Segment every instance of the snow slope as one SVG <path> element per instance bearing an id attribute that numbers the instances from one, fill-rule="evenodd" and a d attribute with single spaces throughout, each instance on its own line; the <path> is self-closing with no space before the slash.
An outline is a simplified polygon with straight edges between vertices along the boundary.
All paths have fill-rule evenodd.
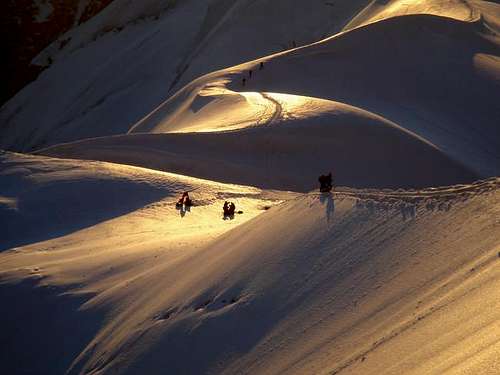
<path id="1" fill-rule="evenodd" d="M 415 135 L 380 117 L 354 107 L 319 99 L 271 93 L 242 93 L 226 92 L 196 112 L 180 113 L 174 121 L 160 122 L 150 131 L 154 133 L 163 131 L 182 132 L 177 134 L 142 134 L 134 133 L 124 136 L 104 137 L 63 144 L 39 151 L 40 154 L 57 157 L 99 160 L 139 166 L 221 181 L 283 190 L 308 191 L 316 187 L 318 173 L 334 169 L 335 184 L 357 187 L 417 187 L 441 185 L 476 180 L 477 175 L 449 158 L 438 148 Z M 138 125 L 141 129 L 155 122 L 155 118 Z M 202 131 L 193 133 L 198 127 Z"/>
<path id="2" fill-rule="evenodd" d="M 302 96 L 329 100 L 331 106 L 347 104 L 378 115 L 439 149 L 449 160 L 448 165 L 461 164 L 462 172 L 420 182 L 420 186 L 469 182 L 476 176 L 496 176 L 500 163 L 497 122 L 500 115 L 497 99 L 499 91 L 499 51 L 497 23 L 500 7 L 494 3 L 429 0 L 422 2 L 373 2 L 340 33 L 324 40 L 202 76 L 188 84 L 149 114 L 144 116 L 160 97 L 168 96 L 166 86 L 173 88 L 214 67 L 207 62 L 224 65 L 247 56 L 234 46 L 217 46 L 217 42 L 232 40 L 247 45 L 246 39 L 235 38 L 238 27 L 246 31 L 260 47 L 250 49 L 255 55 L 266 52 L 275 29 L 285 21 L 267 22 L 268 28 L 254 26 L 257 33 L 248 33 L 246 22 L 257 22 L 258 15 L 272 16 L 282 10 L 305 13 L 299 4 L 287 9 L 282 2 L 267 4 L 268 14 L 261 8 L 242 2 L 216 2 L 205 5 L 195 1 L 176 4 L 145 3 L 130 9 L 119 2 L 114 3 L 95 19 L 74 31 L 75 37 L 60 54 L 61 69 L 52 69 L 53 78 L 47 76 L 47 82 L 59 82 L 65 96 L 36 95 L 35 109 L 29 109 L 26 102 L 5 106 L 0 116 L 4 116 L 1 143 L 6 148 L 26 150 L 70 140 L 130 132 L 190 132 L 223 131 L 263 125 L 292 118 L 318 117 L 309 110 Z M 93 76 L 82 77 L 83 86 L 71 85 L 77 92 L 67 92 L 67 74 L 75 70 L 74 64 L 80 64 L 77 70 Z M 99 64 L 98 73 L 88 67 L 102 48 L 110 49 L 127 45 Z M 319 23 L 319 8 L 312 4 L 312 12 L 292 29 L 308 30 L 308 22 Z M 345 133 L 336 133 L 338 142 L 353 150 L 360 147 Z M 122 31 L 107 34 L 90 44 L 85 40 L 113 27 Z M 120 71 L 115 68 L 116 58 L 122 61 L 134 61 Z M 382 181 L 364 186 L 395 186 L 395 180 L 389 183 Z M 420 175 L 429 168 L 427 163 L 415 167 Z M 156 46 L 168 44 L 169 56 Z M 182 24 L 185 30 L 179 29 L 179 23 L 187 17 L 193 22 Z M 352 164 L 342 163 L 340 170 L 351 170 Z M 418 186 L 403 178 L 402 186 Z M 162 16 L 155 20 L 148 17 L 159 12 Z M 343 8 L 342 13 L 346 24 L 348 10 Z M 356 174 L 365 175 L 366 169 L 358 168 Z M 284 115 L 279 109 L 281 104 L 289 111 Z M 282 95 L 281 100 L 272 100 L 272 95 Z M 391 158 L 400 158 L 400 153 L 391 153 Z M 265 62 L 265 69 L 259 70 L 260 62 Z M 186 167 L 175 171 L 187 174 Z M 183 37 L 169 38 L 174 32 Z M 352 178 L 340 181 L 350 185 Z M 336 148 L 335 157 L 344 151 Z M 367 158 L 373 154 L 368 152 L 360 157 Z M 448 168 L 438 168 L 437 175 Z M 333 23 L 340 26 L 340 18 Z"/>
<path id="3" fill-rule="evenodd" d="M 186 230 L 187 234 L 194 229 L 202 235 L 206 232 L 197 223 L 191 228 L 189 223 L 196 223 L 198 219 L 196 213 L 177 212 L 170 209 L 184 191 L 196 190 L 198 211 L 210 205 L 212 213 L 221 211 L 224 197 L 257 196 L 262 193 L 259 189 L 235 185 L 229 185 L 122 165 L 102 163 L 90 161 L 78 162 L 70 160 L 29 157 L 18 154 L 6 153 L 0 156 L 1 164 L 0 174 L 2 181 L 0 200 L 1 213 L 0 218 L 4 228 L 1 240 L 0 250 L 61 236 L 127 215 L 155 203 L 163 208 L 166 213 L 157 217 L 162 233 L 168 228 L 169 233 Z M 254 209 L 248 207 L 245 217 L 239 220 L 245 220 L 255 214 Z M 177 220 L 180 213 L 183 217 L 182 224 Z"/>
<path id="4" fill-rule="evenodd" d="M 358 14 L 345 26 L 344 31 L 374 22 L 393 17 L 415 14 L 425 14 L 451 18 L 462 21 L 471 21 L 478 17 L 479 13 L 478 5 L 488 3 L 484 1 L 442 0 L 429 0 L 417 1 L 395 0 L 373 0 L 369 5 Z"/>
<path id="5" fill-rule="evenodd" d="M 131 7 L 118 0 L 95 18 L 73 30 L 41 55 L 40 59 L 51 57 L 56 63 L 39 78 L 0 110 L 0 147 L 17 150 L 29 150 L 82 138 L 124 133 L 162 101 L 170 97 L 175 89 L 204 73 L 291 47 L 306 46 L 267 59 L 275 68 L 259 72 L 245 88 L 240 87 L 243 71 L 256 66 L 256 61 L 204 77 L 187 86 L 161 106 L 164 120 L 174 121 L 194 103 L 197 110 L 210 111 L 195 97 L 205 96 L 206 89 L 233 79 L 235 84 L 223 84 L 232 91 L 271 92 L 316 97 L 349 104 L 380 115 L 427 140 L 467 167 L 484 176 L 498 175 L 498 133 L 495 124 L 500 115 L 497 104 L 499 67 L 498 29 L 499 5 L 491 2 L 438 0 L 414 1 L 364 1 L 344 3 L 319 2 L 295 3 L 280 1 L 251 3 L 246 1 L 215 1 L 207 3 L 192 0 L 180 2 L 142 2 Z M 313 41 L 342 30 L 346 31 L 318 44 L 308 45 Z M 197 128 L 213 129 L 215 120 Z M 235 116 L 221 116 L 219 123 L 226 121 Z M 241 107 L 233 106 L 233 112 L 241 111 Z M 366 6 L 365 10 L 356 17 L 357 12 Z"/>
<path id="6" fill-rule="evenodd" d="M 368 0 L 345 1 L 333 8 L 322 0 L 296 2 L 269 0 L 256 2 L 249 0 L 213 0 L 209 1 L 191 0 L 151 0 L 136 2 L 125 0 L 114 0 L 108 7 L 87 22 L 71 30 L 41 53 L 35 61 L 44 65 L 50 60 L 55 62 L 34 81 L 0 109 L 0 148 L 18 151 L 27 151 L 58 143 L 89 137 L 125 133 L 135 123 L 175 92 L 174 86 L 181 81 L 188 82 L 199 75 L 289 48 L 293 40 L 300 44 L 312 42 L 340 30 L 357 11 L 367 4 Z"/>
<path id="7" fill-rule="evenodd" d="M 452 159 L 484 176 L 498 175 L 500 162 L 500 148 L 497 124 L 500 112 L 497 100 L 500 90 L 498 78 L 500 74 L 498 33 L 482 18 L 465 21 L 429 15 L 410 15 L 390 18 L 342 33 L 321 42 L 209 74 L 191 82 L 131 129 L 132 132 L 155 131 L 178 131 L 185 113 L 194 112 L 198 101 L 207 103 L 220 97 L 220 90 L 284 93 L 309 96 L 352 105 L 382 116 L 435 145 Z M 492 5 L 493 14 L 500 15 L 500 6 Z M 249 80 L 243 88 L 241 80 L 245 77 Z M 255 72 L 252 78 L 248 79 L 248 70 Z M 264 62 L 265 69 L 259 70 L 259 62 Z M 209 95 L 214 86 L 219 92 Z"/>
<path id="8" fill-rule="evenodd" d="M 340 189 L 333 195 L 303 194 L 297 195 L 224 185 L 126 166 L 4 154 L 2 158 L 2 176 L 23 187 L 18 193 L 2 186 L 3 201 L 18 201 L 19 214 L 31 212 L 21 204 L 30 191 L 48 197 L 54 196 L 42 187 L 68 192 L 66 185 L 76 179 L 98 185 L 107 179 L 110 193 L 130 188 L 128 199 L 129 213 L 72 232 L 63 236 L 1 252 L 1 298 L 12 308 L 1 311 L 7 334 L 3 334 L 2 368 L 11 374 L 19 369 L 41 373 L 102 373 L 267 374 L 340 373 L 387 374 L 498 373 L 499 270 L 499 179 L 493 179 L 470 185 L 415 191 L 379 191 Z M 191 194 L 205 202 L 181 218 L 172 206 L 170 195 L 195 186 L 201 189 Z M 218 212 L 222 198 L 238 196 L 245 213 L 225 222 Z M 86 204 L 93 206 L 94 197 L 86 184 L 76 184 L 72 190 Z M 38 199 L 46 206 L 33 211 L 53 222 L 50 200 Z M 282 204 L 263 211 L 262 205 L 272 205 L 282 199 Z M 31 301 L 37 300 L 36 314 L 31 314 Z M 38 171 L 31 179 L 25 175 L 27 169 Z M 19 316 L 28 327 L 18 327 Z"/>
<path id="9" fill-rule="evenodd" d="M 191 82 L 131 128 L 129 133 L 189 133 L 182 135 L 101 138 L 56 146 L 39 151 L 52 156 L 93 159 L 126 163 L 230 182 L 306 191 L 312 188 L 317 174 L 334 168 L 340 184 L 359 187 L 418 187 L 471 182 L 479 176 L 498 176 L 500 161 L 500 147 L 497 124 L 500 113 L 497 105 L 499 66 L 494 53 L 498 54 L 497 33 L 489 27 L 495 23 L 482 16 L 481 10 L 494 15 L 500 8 L 492 4 L 470 8 L 451 1 L 455 10 L 436 1 L 443 13 L 439 16 L 421 14 L 395 17 L 368 24 L 313 44 L 205 75 Z M 435 3 L 431 1 L 412 10 L 422 13 Z M 391 16 L 399 8 L 390 2 Z M 475 10 L 466 17 L 464 9 Z M 193 133 L 217 132 L 210 135 Z M 389 48 L 397 53 L 387 54 Z M 355 103 L 355 107 L 342 103 Z"/>
<path id="10" fill-rule="evenodd" d="M 38 79 L 0 109 L 0 148 L 34 152 L 30 155 L 0 151 L 0 372 L 11 374 L 381 374 L 498 374 L 500 345 L 500 180 L 497 176 L 500 168 L 499 45 L 500 5 L 496 2 L 455 0 L 293 1 L 280 0 L 142 1 L 115 0 L 101 14 L 74 29 L 37 57 L 39 63 L 55 61 Z M 319 174 L 333 170 L 336 190 L 325 194 L 313 192 Z M 195 206 L 176 209 L 175 203 L 183 191 L 189 191 Z M 224 219 L 221 210 L 225 200 L 234 201 L 240 213 Z"/>

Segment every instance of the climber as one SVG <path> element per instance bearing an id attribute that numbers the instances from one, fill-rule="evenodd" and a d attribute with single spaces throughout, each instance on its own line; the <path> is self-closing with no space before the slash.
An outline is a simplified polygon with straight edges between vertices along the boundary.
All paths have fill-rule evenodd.
<path id="1" fill-rule="evenodd" d="M 188 206 L 192 206 L 192 201 L 189 196 L 188 192 L 184 192 L 179 200 L 177 201 L 176 206 L 177 207 Z"/>
<path id="2" fill-rule="evenodd" d="M 332 183 L 332 174 L 331 172 L 327 175 L 321 175 L 318 179 L 318 180 L 320 184 L 320 192 L 329 192 L 331 191 L 333 186 Z"/>
<path id="3" fill-rule="evenodd" d="M 235 204 L 231 202 L 225 201 L 223 207 L 224 218 L 234 216 L 235 212 Z"/>

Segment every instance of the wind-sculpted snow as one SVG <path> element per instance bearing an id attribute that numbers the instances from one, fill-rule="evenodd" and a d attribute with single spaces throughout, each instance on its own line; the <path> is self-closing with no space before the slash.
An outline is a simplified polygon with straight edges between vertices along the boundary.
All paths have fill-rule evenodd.
<path id="1" fill-rule="evenodd" d="M 389 0 L 377 1 L 373 1 L 346 25 L 344 30 L 348 30 L 357 27 L 389 18 L 414 14 L 426 14 L 450 18 L 462 21 L 474 21 L 479 17 L 480 13 L 479 8 L 481 3 L 487 3 L 482 1 L 458 0 L 425 0 L 417 1 L 395 0 Z"/>
<path id="2" fill-rule="evenodd" d="M 26 117 L 16 126 L 12 121 L 25 113 L 22 104 L 15 108 L 6 107 L 2 143 L 7 147 L 23 144 L 27 136 L 36 148 L 67 140 L 129 132 L 217 132 L 266 125 L 280 119 L 278 102 L 263 96 L 267 92 L 288 95 L 288 99 L 308 96 L 351 105 L 381 116 L 438 148 L 453 163 L 461 164 L 465 172 L 461 178 L 463 182 L 471 181 L 473 175 L 488 176 L 497 175 L 500 157 L 496 120 L 500 115 L 497 103 L 499 66 L 498 61 L 499 50 L 495 19 L 499 6 L 436 1 L 402 10 L 402 3 L 393 1 L 383 4 L 385 10 L 371 21 L 322 41 L 297 48 L 203 76 L 191 82 L 149 114 L 132 126 L 129 111 L 137 107 L 129 105 L 129 96 L 137 92 L 149 92 L 135 103 L 143 108 L 146 100 L 151 106 L 155 90 L 142 88 L 141 78 L 130 81 L 122 75 L 115 77 L 121 88 L 96 99 L 96 90 L 100 90 L 101 73 L 113 78 L 115 70 L 110 64 L 85 85 L 84 91 L 73 98 L 66 94 L 62 101 L 87 98 L 92 108 L 81 111 L 73 107 L 71 116 L 65 119 L 63 125 L 52 128 L 59 120 L 49 120 L 50 128 L 45 127 L 43 118 L 33 129 L 34 121 Z M 288 117 L 298 117 L 306 110 L 299 105 L 288 105 Z M 421 182 L 420 186 L 459 182 L 458 173 L 457 178 Z M 165 21 L 156 25 L 155 31 L 176 25 L 166 15 Z M 359 149 L 355 141 L 339 137 L 338 141 L 353 149 Z M 171 12 L 195 12 L 186 5 Z M 112 114 L 105 109 L 112 101 L 117 105 Z M 58 117 L 65 105 L 57 97 Z M 38 112 L 47 113 L 47 105 L 41 102 Z M 239 14 L 242 4 L 236 4 L 232 14 Z M 358 155 L 368 159 L 373 155 L 367 151 Z M 137 52 L 131 47 L 125 53 L 130 57 Z M 390 10 L 391 17 L 385 20 L 381 15 Z M 154 85 L 162 84 L 159 71 Z M 359 168 L 356 173 L 366 175 L 367 169 Z M 184 42 L 179 41 L 176 51 L 181 51 Z M 430 9 L 439 16 L 423 14 Z M 87 64 L 80 56 L 74 60 Z M 441 13 L 447 3 L 451 8 Z M 136 45 L 144 45 L 139 37 Z M 162 64 L 162 72 L 170 71 Z M 416 169 L 427 170 L 425 164 Z M 460 14 L 470 9 L 468 16 Z M 32 127 L 28 131 L 17 127 Z M 344 162 L 343 169 L 351 169 Z M 115 43 L 112 37 L 108 43 Z"/>
<path id="3" fill-rule="evenodd" d="M 481 21 L 465 22 L 428 15 L 416 15 L 389 19 L 364 26 L 315 44 L 210 74 L 193 81 L 133 127 L 131 132 L 177 132 L 197 121 L 196 115 L 203 112 L 203 108 L 194 109 L 199 101 L 204 102 L 208 112 L 211 106 L 223 107 L 221 103 L 235 97 L 240 92 L 265 92 L 304 95 L 348 104 L 378 114 L 435 145 L 451 158 L 482 175 L 498 175 L 500 143 L 497 122 L 500 112 L 497 100 L 500 90 L 497 78 L 500 74 L 499 55 L 500 49 L 496 39 L 487 35 L 491 32 Z M 225 118 L 221 114 L 219 123 L 234 123 L 238 117 Z M 248 78 L 249 70 L 253 71 L 252 78 Z M 260 62 L 264 63 L 264 69 L 260 69 Z M 210 111 L 207 120 L 212 121 Z M 241 106 L 243 114 L 248 112 Z M 247 82 L 242 85 L 243 77 Z"/>
<path id="4" fill-rule="evenodd" d="M 378 116 L 343 104 L 310 98 L 267 93 L 259 99 L 266 104 L 262 112 L 258 112 L 259 106 L 248 106 L 256 111 L 247 111 L 249 120 L 253 116 L 255 125 L 247 123 L 234 124 L 229 120 L 218 130 L 231 129 L 229 131 L 170 134 L 141 134 L 135 133 L 125 136 L 105 137 L 64 144 L 41 150 L 41 154 L 58 157 L 99 160 L 139 166 L 221 181 L 283 190 L 308 191 L 316 186 L 318 173 L 333 170 L 336 184 L 357 187 L 419 187 L 443 185 L 476 180 L 477 175 L 446 156 L 442 151 L 413 134 Z M 179 120 L 179 124 L 189 124 L 190 130 L 201 124 L 217 124 L 217 120 L 231 112 L 227 110 L 227 99 L 220 99 L 211 113 L 191 114 L 186 122 Z M 242 119 L 246 114 L 242 113 L 234 119 Z M 152 131 L 162 131 L 161 125 Z M 238 104 L 243 113 L 245 107 Z"/>
<path id="5" fill-rule="evenodd" d="M 2 183 L 0 190 L 0 220 L 3 229 L 0 244 L 0 251 L 18 246 L 63 236 L 128 214 L 141 209 L 159 201 L 173 203 L 185 191 L 197 190 L 199 205 L 218 202 L 223 195 L 258 194 L 258 189 L 234 185 L 230 186 L 202 180 L 121 165 L 89 161 L 79 162 L 67 160 L 57 160 L 40 157 L 26 157 L 21 155 L 7 153 L 0 156 L 0 176 Z M 172 226 L 169 230 L 176 231 Z"/>
<path id="6" fill-rule="evenodd" d="M 500 220 L 499 55 L 500 5 L 496 2 L 457 0 L 358 0 L 354 1 L 226 0 L 141 1 L 115 0 L 100 15 L 74 29 L 40 55 L 37 60 L 54 62 L 37 80 L 0 109 L 0 147 L 33 152 L 29 155 L 0 151 L 0 373 L 13 374 L 296 374 L 427 375 L 500 373 Z M 333 191 L 317 193 L 318 174 L 333 172 Z M 222 213 L 228 200 L 237 206 L 234 214 Z M 187 191 L 194 204 L 175 204 Z"/>
<path id="7" fill-rule="evenodd" d="M 332 194 L 289 194 L 211 183 L 148 170 L 96 162 L 85 166 L 80 162 L 9 154 L 3 158 L 11 178 L 22 178 L 23 168 L 38 169 L 38 178 L 24 181 L 26 188 L 36 188 L 43 181 L 59 187 L 77 176 L 114 179 L 121 190 L 126 184 L 153 186 L 169 191 L 198 187 L 191 196 L 203 201 L 182 218 L 173 206 L 175 200 L 150 197 L 154 200 L 143 208 L 59 238 L 23 246 L 0 254 L 1 297 L 10 307 L 2 310 L 2 320 L 13 324 L 3 328 L 3 339 L 8 336 L 10 355 L 3 358 L 2 369 L 14 373 L 19 359 L 24 358 L 23 370 L 42 373 L 144 373 L 225 374 L 382 373 L 439 374 L 451 367 L 452 372 L 493 373 L 498 363 L 498 321 L 500 280 L 498 271 L 499 179 L 436 189 L 407 191 L 339 189 Z M 219 206 L 224 198 L 235 199 L 244 213 L 227 222 L 222 219 Z M 16 321 L 36 298 L 38 311 L 29 330 L 15 330 L 20 323 Z M 79 199 L 92 206 L 94 198 L 82 184 Z M 139 190 L 129 196 L 129 202 L 141 202 L 144 194 Z M 67 348 L 67 355 L 54 360 L 61 345 Z M 64 333 L 71 321 L 82 323 Z M 35 351 L 36 346 L 53 350 Z"/>

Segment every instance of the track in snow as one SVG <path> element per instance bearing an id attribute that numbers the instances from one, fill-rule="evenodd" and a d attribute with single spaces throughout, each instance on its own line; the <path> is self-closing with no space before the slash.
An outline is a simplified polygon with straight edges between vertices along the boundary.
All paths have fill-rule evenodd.
<path id="1" fill-rule="evenodd" d="M 280 118 L 281 118 L 282 113 L 283 109 L 281 103 L 268 94 L 267 93 L 259 92 L 260 95 L 274 106 L 274 112 L 268 120 L 263 124 L 262 125 L 266 126 L 271 124 Z"/>
<path id="2" fill-rule="evenodd" d="M 436 200 L 443 201 L 454 200 L 458 198 L 466 199 L 475 195 L 492 191 L 500 188 L 500 178 L 495 177 L 485 180 L 481 180 L 469 185 L 459 185 L 430 188 L 418 190 L 404 190 L 400 189 L 396 190 L 384 189 L 364 189 L 360 190 L 346 187 L 340 187 L 333 190 L 333 195 L 339 197 L 349 197 L 364 200 L 372 200 L 381 202 L 388 201 L 402 201 L 410 203 L 417 203 L 426 200 Z"/>

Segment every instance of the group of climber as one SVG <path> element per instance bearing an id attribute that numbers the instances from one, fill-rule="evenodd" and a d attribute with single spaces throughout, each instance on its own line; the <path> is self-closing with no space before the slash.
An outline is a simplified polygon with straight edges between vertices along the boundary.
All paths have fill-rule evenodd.
<path id="1" fill-rule="evenodd" d="M 186 207 L 191 207 L 192 205 L 192 201 L 189 196 L 188 192 L 184 192 L 179 200 L 177 201 L 176 206 L 177 208 Z"/>
<path id="2" fill-rule="evenodd" d="M 245 77 L 243 77 L 242 80 L 242 86 L 245 86 L 247 81 L 247 78 Z M 251 70 L 248 71 L 248 79 L 252 78 L 253 71 Z M 262 62 L 260 62 L 259 66 L 259 70 L 262 70 L 264 67 L 264 63 Z"/>
<path id="3" fill-rule="evenodd" d="M 333 185 L 332 172 L 326 175 L 319 175 L 318 181 L 320 184 L 320 192 L 324 193 L 331 192 Z M 190 197 L 188 192 L 184 192 L 181 197 L 176 204 L 176 208 L 181 209 L 181 214 L 189 210 L 193 203 Z M 223 215 L 224 219 L 233 218 L 236 211 L 236 207 L 233 202 L 225 201 L 223 205 Z M 242 211 L 238 211 L 238 213 L 242 213 Z"/>
<path id="4" fill-rule="evenodd" d="M 176 204 L 176 208 L 180 210 L 183 217 L 186 211 L 190 211 L 190 207 L 193 206 L 193 202 L 190 197 L 188 192 L 184 192 Z M 232 202 L 225 201 L 223 207 L 223 214 L 224 218 L 233 218 L 236 211 L 236 205 Z M 242 211 L 238 211 L 238 213 L 242 213 Z"/>

